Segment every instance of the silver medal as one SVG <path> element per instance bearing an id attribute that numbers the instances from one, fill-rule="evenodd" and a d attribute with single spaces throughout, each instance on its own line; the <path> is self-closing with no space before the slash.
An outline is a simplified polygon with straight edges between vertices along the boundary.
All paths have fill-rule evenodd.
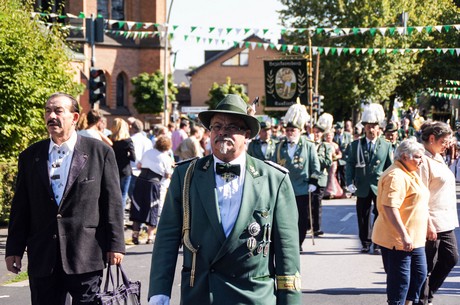
<path id="1" fill-rule="evenodd" d="M 261 229 L 260 225 L 256 222 L 252 222 L 248 227 L 248 230 L 249 234 L 253 237 L 258 235 L 260 233 Z"/>

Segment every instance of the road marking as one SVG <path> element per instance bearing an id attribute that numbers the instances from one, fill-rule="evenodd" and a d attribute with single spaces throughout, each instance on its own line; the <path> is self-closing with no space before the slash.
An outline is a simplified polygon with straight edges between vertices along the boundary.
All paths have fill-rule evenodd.
<path id="1" fill-rule="evenodd" d="M 27 280 L 23 280 L 25 281 L 16 282 L 8 284 L 2 285 L 5 287 L 25 287 L 29 286 L 29 281 Z"/>
<path id="2" fill-rule="evenodd" d="M 339 221 L 344 222 L 351 218 L 355 213 L 349 213 Z"/>
<path id="3" fill-rule="evenodd" d="M 0 295 L 0 298 L 8 298 L 11 296 L 7 295 Z"/>

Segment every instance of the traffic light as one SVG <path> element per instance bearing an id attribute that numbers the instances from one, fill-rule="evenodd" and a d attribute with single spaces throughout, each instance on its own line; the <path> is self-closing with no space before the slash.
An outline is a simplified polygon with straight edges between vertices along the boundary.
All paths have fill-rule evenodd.
<path id="1" fill-rule="evenodd" d="M 91 67 L 90 71 L 89 90 L 90 104 L 93 105 L 97 103 L 104 105 L 105 104 L 106 92 L 106 80 L 104 71 L 102 69 L 92 68 Z"/>
<path id="2" fill-rule="evenodd" d="M 324 96 L 314 96 L 313 99 L 313 109 L 311 109 L 319 115 L 323 113 L 324 112 L 323 105 L 324 107 L 324 103 L 321 101 L 323 97 Z"/>

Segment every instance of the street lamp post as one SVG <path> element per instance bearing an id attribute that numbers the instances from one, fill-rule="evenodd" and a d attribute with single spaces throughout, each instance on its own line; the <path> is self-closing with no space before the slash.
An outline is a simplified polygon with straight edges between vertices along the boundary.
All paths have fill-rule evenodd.
<path id="1" fill-rule="evenodd" d="M 168 69 L 167 56 L 169 45 L 169 23 L 171 11 L 174 0 L 171 0 L 168 12 L 167 13 L 167 17 L 164 29 L 165 33 L 164 34 L 164 84 L 164 118 L 163 123 L 164 121 L 164 126 L 166 126 L 168 122 L 168 77 L 167 73 Z"/>

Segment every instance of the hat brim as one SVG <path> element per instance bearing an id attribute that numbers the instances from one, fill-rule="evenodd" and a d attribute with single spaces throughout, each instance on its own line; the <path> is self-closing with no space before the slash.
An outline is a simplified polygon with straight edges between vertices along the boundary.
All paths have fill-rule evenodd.
<path id="1" fill-rule="evenodd" d="M 236 116 L 242 119 L 250 130 L 250 138 L 254 138 L 259 132 L 261 128 L 259 121 L 255 117 L 238 112 L 229 110 L 209 110 L 198 113 L 198 116 L 203 125 L 209 130 L 210 123 L 213 116 L 217 114 L 225 114 L 229 115 Z"/>

